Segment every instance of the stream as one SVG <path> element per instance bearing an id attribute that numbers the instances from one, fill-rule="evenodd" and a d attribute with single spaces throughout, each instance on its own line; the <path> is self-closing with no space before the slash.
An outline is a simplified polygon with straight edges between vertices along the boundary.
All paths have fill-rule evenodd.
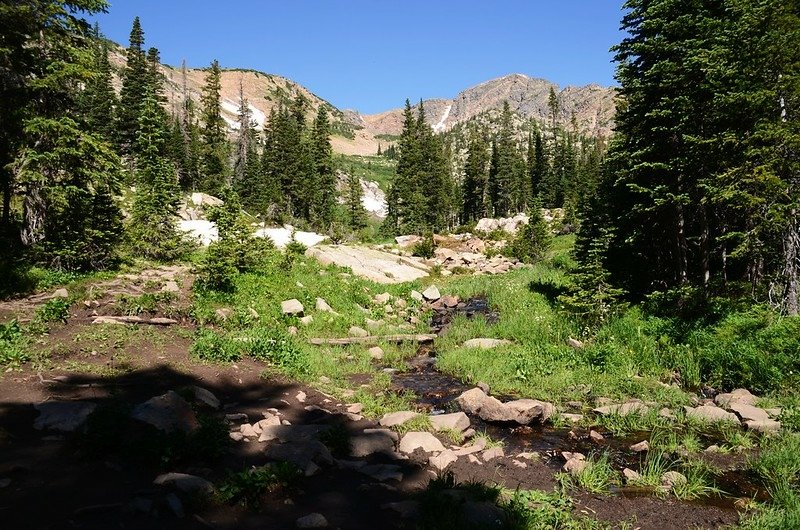
<path id="1" fill-rule="evenodd" d="M 607 453 L 613 468 L 620 471 L 626 467 L 636 470 L 641 468 L 646 454 L 630 451 L 630 445 L 650 438 L 651 433 L 647 431 L 631 433 L 620 438 L 598 427 L 604 439 L 598 442 L 591 440 L 588 428 L 555 428 L 551 425 L 534 425 L 528 426 L 488 423 L 475 416 L 469 418 L 475 431 L 487 433 L 493 440 L 502 441 L 507 455 L 529 452 L 539 452 L 542 461 L 555 472 L 560 471 L 563 463 L 562 452 L 579 452 L 587 455 Z M 417 405 L 431 414 L 456 412 L 460 410 L 454 398 L 474 387 L 437 370 L 435 344 L 428 343 L 420 346 L 415 357 L 408 362 L 408 371 L 392 374 L 392 386 L 395 391 L 411 392 L 416 398 Z M 714 476 L 714 483 L 725 494 L 706 497 L 692 502 L 735 510 L 739 499 L 764 501 L 769 499 L 768 493 L 758 485 L 748 470 L 733 469 Z M 485 297 L 475 297 L 454 307 L 435 310 L 431 320 L 432 333 L 442 335 L 456 316 L 485 318 L 489 325 L 498 322 L 499 314 L 491 309 Z M 610 494 L 631 497 L 655 494 L 653 489 L 633 486 L 611 486 Z M 708 444 L 723 442 L 709 435 L 704 441 Z M 516 397 L 495 395 L 502 402 Z"/>

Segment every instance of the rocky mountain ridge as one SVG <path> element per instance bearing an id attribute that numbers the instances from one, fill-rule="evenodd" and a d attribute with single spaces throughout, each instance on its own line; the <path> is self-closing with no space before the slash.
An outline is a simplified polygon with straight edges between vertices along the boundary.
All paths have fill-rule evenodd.
<path id="1" fill-rule="evenodd" d="M 560 107 L 559 123 L 569 124 L 574 113 L 580 129 L 588 134 L 609 136 L 613 126 L 615 89 L 595 85 L 560 88 L 549 81 L 518 74 L 511 75 L 487 81 L 463 91 L 452 99 L 431 99 L 423 101 L 427 119 L 437 133 L 450 130 L 454 125 L 468 121 L 485 112 L 502 108 L 503 102 L 508 101 L 513 109 L 521 118 L 545 121 L 549 117 L 548 99 L 551 86 L 558 95 Z M 258 129 L 262 129 L 270 111 L 302 94 L 309 102 L 307 114 L 310 121 L 321 105 L 326 105 L 330 113 L 333 131 L 332 144 L 335 152 L 350 155 L 374 155 L 380 142 L 385 146 L 402 131 L 403 109 L 399 108 L 372 115 L 363 115 L 353 110 L 341 110 L 300 84 L 281 76 L 248 69 L 223 69 L 221 81 L 222 116 L 233 132 L 237 129 L 240 85 Z M 180 109 L 185 91 L 199 107 L 207 71 L 203 68 L 184 68 L 162 65 L 161 72 L 164 77 L 164 93 L 170 110 Z M 111 61 L 116 71 L 121 72 L 126 60 L 123 48 L 116 48 L 111 55 Z M 122 84 L 118 74 L 114 81 L 118 90 Z"/>
<path id="2" fill-rule="evenodd" d="M 502 108 L 504 101 L 508 101 L 512 110 L 522 117 L 539 121 L 549 120 L 549 108 L 548 104 L 550 89 L 555 89 L 560 107 L 558 122 L 563 125 L 569 124 L 574 114 L 580 130 L 588 134 L 608 136 L 612 133 L 615 108 L 615 89 L 594 84 L 578 87 L 571 86 L 561 89 L 555 84 L 549 81 L 520 74 L 512 74 L 503 77 L 487 81 L 465 90 L 452 99 L 432 99 L 423 101 L 427 120 L 437 132 L 447 131 L 458 123 L 463 123 L 488 110 Z M 397 136 L 402 129 L 403 109 L 399 108 L 377 114 L 360 116 L 363 126 L 375 135 Z"/>

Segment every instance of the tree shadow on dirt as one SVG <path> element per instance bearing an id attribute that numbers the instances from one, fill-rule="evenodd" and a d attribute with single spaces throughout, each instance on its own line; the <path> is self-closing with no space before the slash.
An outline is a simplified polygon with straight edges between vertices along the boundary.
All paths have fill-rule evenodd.
<path id="1" fill-rule="evenodd" d="M 0 489 L 0 520 L 5 528 L 293 528 L 297 518 L 314 512 L 324 514 L 332 527 L 348 528 L 405 527 L 397 513 L 380 508 L 385 503 L 412 499 L 415 489 L 423 486 L 431 476 L 416 464 L 403 462 L 404 483 L 375 481 L 353 469 L 343 469 L 334 464 L 322 467 L 314 476 L 302 477 L 295 489 L 274 489 L 256 507 L 222 503 L 212 497 L 179 495 L 180 510 L 171 505 L 170 489 L 152 484 L 160 473 L 177 472 L 201 476 L 219 487 L 231 473 L 269 463 L 263 448 L 274 442 L 232 441 L 228 435 L 243 419 L 225 426 L 225 414 L 246 414 L 250 423 L 259 421 L 267 409 L 274 408 L 293 425 L 328 425 L 347 436 L 371 426 L 366 420 L 352 421 L 336 411 L 338 405 L 317 392 L 289 382 L 252 377 L 246 381 L 227 371 L 212 379 L 185 373 L 165 364 L 110 377 L 75 373 L 56 380 L 42 380 L 48 401 L 86 401 L 97 405 L 85 425 L 73 434 L 34 429 L 38 412 L 26 396 L 0 403 L 0 479 L 9 484 Z M 223 403 L 218 411 L 193 404 L 201 425 L 202 436 L 168 436 L 129 417 L 130 411 L 139 403 L 172 390 L 185 397 L 195 385 L 210 391 Z M 390 463 L 384 455 L 368 458 L 370 463 Z M 303 404 L 294 397 L 301 389 L 309 395 Z"/>

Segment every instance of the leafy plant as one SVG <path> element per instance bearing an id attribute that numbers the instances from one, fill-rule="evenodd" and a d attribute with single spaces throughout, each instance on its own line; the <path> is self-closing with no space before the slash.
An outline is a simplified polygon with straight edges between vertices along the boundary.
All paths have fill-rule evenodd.
<path id="1" fill-rule="evenodd" d="M 294 488 L 302 477 L 302 473 L 292 464 L 285 462 L 280 462 L 274 464 L 253 468 L 230 474 L 226 480 L 218 487 L 218 497 L 221 502 L 230 503 L 241 503 L 247 506 L 259 506 L 265 493 L 275 493 L 282 490 L 288 490 Z"/>
<path id="2" fill-rule="evenodd" d="M 42 322 L 48 323 L 55 322 L 59 322 L 66 323 L 69 313 L 70 303 L 67 298 L 51 298 L 50 300 L 37 309 L 36 318 Z"/>
<path id="3" fill-rule="evenodd" d="M 426 259 L 434 258 L 436 247 L 432 234 L 429 233 L 424 236 L 422 240 L 413 246 L 412 251 L 412 255 Z"/>
<path id="4" fill-rule="evenodd" d="M 28 361 L 30 358 L 25 348 L 24 340 L 22 330 L 17 320 L 14 319 L 5 324 L 0 324 L 0 365 L 14 367 L 18 367 Z"/>
<path id="5" fill-rule="evenodd" d="M 219 363 L 238 361 L 241 357 L 240 346 L 230 340 L 226 337 L 212 330 L 206 329 L 198 329 L 194 342 L 191 348 L 191 355 L 198 359 Z"/>

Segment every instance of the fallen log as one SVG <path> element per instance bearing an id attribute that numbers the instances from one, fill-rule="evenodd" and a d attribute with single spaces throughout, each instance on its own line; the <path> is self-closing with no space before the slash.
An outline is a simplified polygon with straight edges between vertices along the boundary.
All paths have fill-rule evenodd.
<path id="1" fill-rule="evenodd" d="M 94 324 L 145 324 L 163 326 L 178 324 L 177 320 L 167 318 L 159 317 L 148 319 L 136 316 L 98 316 L 91 322 Z"/>
<path id="2" fill-rule="evenodd" d="M 369 344 L 383 342 L 396 343 L 411 342 L 424 343 L 433 341 L 438 336 L 431 334 L 399 334 L 397 335 L 371 336 L 363 337 L 329 338 L 313 338 L 309 339 L 309 343 L 313 345 L 327 345 L 344 346 L 356 344 Z"/>

